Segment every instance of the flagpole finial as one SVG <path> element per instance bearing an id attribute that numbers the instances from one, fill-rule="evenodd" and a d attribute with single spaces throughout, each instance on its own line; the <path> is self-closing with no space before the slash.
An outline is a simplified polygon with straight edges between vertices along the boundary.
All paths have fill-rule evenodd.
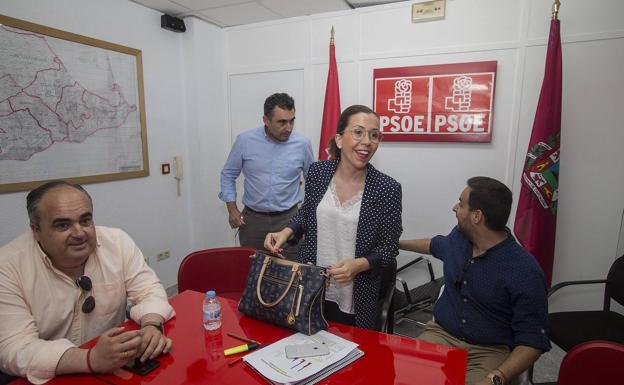
<path id="1" fill-rule="evenodd" d="M 554 0 L 552 7 L 552 20 L 556 20 L 558 19 L 558 15 L 559 9 L 561 4 L 559 0 Z"/>
<path id="2" fill-rule="evenodd" d="M 331 31 L 330 44 L 333 45 L 334 43 L 334 26 L 332 25 Z"/>

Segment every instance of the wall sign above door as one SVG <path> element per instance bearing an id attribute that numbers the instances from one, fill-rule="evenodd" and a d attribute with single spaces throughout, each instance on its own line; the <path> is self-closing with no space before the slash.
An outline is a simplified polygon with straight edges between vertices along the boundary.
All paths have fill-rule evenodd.
<path id="1" fill-rule="evenodd" d="M 497 61 L 374 69 L 374 108 L 380 117 L 380 126 L 384 141 L 462 142 L 490 142 L 492 133 L 492 119 Z"/>

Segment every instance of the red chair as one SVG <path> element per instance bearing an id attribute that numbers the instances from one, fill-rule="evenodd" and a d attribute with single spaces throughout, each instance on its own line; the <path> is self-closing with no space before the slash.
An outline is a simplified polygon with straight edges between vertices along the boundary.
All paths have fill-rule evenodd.
<path id="1" fill-rule="evenodd" d="M 561 363 L 557 385 L 593 385 L 620 384 L 624 383 L 624 345 L 618 344 L 613 342 L 598 340 L 594 340 L 577 345 L 570 350 L 568 352 Z"/>
<path id="2" fill-rule="evenodd" d="M 256 250 L 252 248 L 242 247 L 225 247 L 201 250 L 194 252 L 186 256 L 180 265 L 178 272 L 178 292 L 189 290 L 204 292 L 211 290 L 215 290 L 218 296 L 239 300 L 242 295 L 251 263 L 251 255 L 255 254 Z"/>

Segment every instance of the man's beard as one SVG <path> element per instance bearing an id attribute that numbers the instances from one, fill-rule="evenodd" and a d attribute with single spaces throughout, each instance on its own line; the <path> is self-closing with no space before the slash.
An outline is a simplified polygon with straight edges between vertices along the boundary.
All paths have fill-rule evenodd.
<path id="1" fill-rule="evenodd" d="M 469 225 L 465 223 L 458 219 L 458 228 L 459 230 L 468 240 L 473 241 L 472 231 L 471 230 Z"/>

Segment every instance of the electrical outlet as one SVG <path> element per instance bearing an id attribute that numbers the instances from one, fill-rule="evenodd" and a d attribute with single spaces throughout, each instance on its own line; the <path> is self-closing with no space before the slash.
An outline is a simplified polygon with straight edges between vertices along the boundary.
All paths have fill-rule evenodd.
<path id="1" fill-rule="evenodd" d="M 170 250 L 163 250 L 158 253 L 156 257 L 157 257 L 157 261 L 162 261 L 170 257 Z"/>
<path id="2" fill-rule="evenodd" d="M 439 20 L 445 18 L 445 4 L 446 0 L 434 0 L 420 3 L 416 3 L 412 4 L 412 21 L 413 23 L 425 21 Z"/>

